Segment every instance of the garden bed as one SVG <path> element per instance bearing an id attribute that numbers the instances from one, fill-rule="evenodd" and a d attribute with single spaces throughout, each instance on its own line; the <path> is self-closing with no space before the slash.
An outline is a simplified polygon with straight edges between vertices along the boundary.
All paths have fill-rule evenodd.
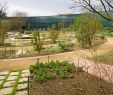
<path id="1" fill-rule="evenodd" d="M 60 79 L 59 78 L 46 81 L 42 83 L 41 83 L 31 80 L 30 87 L 31 85 L 30 90 L 30 95 L 113 95 L 113 85 L 104 81 L 93 76 L 86 73 L 86 72 L 82 72 L 78 75 L 77 73 L 74 74 L 74 78 Z M 88 79 L 87 77 L 88 75 Z"/>
<path id="2" fill-rule="evenodd" d="M 82 68 L 78 68 L 73 65 L 69 65 L 70 64 L 66 63 L 67 65 L 64 65 L 65 63 L 64 61 L 62 66 L 61 64 L 60 66 L 56 65 L 57 61 L 54 66 L 47 63 L 48 64 L 43 65 L 39 63 L 36 66 L 36 64 L 30 68 L 31 75 L 34 75 L 34 77 L 31 77 L 30 80 L 30 88 L 29 86 L 30 95 L 113 95 L 113 84 L 108 83 L 105 81 L 91 75 L 87 73 L 82 71 Z M 54 72 L 59 72 L 60 69 L 60 73 L 55 74 L 56 73 Z M 54 74 L 56 75 L 55 76 L 51 76 Z M 57 71 L 52 71 L 52 70 L 56 70 Z M 57 66 L 59 67 L 55 67 Z M 54 69 L 52 69 L 53 67 Z M 58 68 L 56 69 L 54 68 Z"/>

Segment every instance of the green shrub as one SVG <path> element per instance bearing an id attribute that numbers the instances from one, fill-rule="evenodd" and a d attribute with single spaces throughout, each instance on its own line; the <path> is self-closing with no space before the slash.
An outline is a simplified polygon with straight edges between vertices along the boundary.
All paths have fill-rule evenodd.
<path id="1" fill-rule="evenodd" d="M 69 49 L 67 44 L 63 42 L 61 43 L 58 44 L 58 45 L 60 49 L 61 52 L 68 51 Z"/>
<path id="2" fill-rule="evenodd" d="M 59 70 L 58 75 L 60 78 L 65 78 L 66 76 L 66 71 L 64 70 Z"/>
<path id="3" fill-rule="evenodd" d="M 75 70 L 76 68 L 74 64 L 70 64 L 69 62 L 65 61 L 61 62 L 57 61 L 52 61 L 48 63 L 40 63 L 38 60 L 35 65 L 31 65 L 30 68 L 30 73 L 33 75 L 33 79 L 36 79 L 38 81 L 44 81 L 48 79 L 56 78 L 57 77 L 61 78 L 65 78 L 70 74 L 72 74 Z"/>
<path id="4" fill-rule="evenodd" d="M 56 26 L 54 25 L 52 25 L 51 29 L 49 31 L 49 38 L 51 39 L 52 43 L 55 43 L 59 35 L 59 33 L 56 29 Z"/>

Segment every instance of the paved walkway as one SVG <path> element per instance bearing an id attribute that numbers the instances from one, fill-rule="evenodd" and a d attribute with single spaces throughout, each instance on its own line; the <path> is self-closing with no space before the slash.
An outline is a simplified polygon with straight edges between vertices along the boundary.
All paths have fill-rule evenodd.
<path id="1" fill-rule="evenodd" d="M 29 74 L 30 74 L 28 70 L 21 70 L 23 71 L 10 72 L 8 71 L 4 72 L 0 72 L 0 95 L 10 95 L 8 94 L 15 95 L 28 95 L 28 89 L 27 91 L 28 85 L 28 78 Z"/>
<path id="2" fill-rule="evenodd" d="M 90 60 L 80 59 L 82 60 L 73 61 L 74 64 L 79 67 L 83 67 L 83 70 L 89 73 L 90 74 L 102 79 L 105 80 L 110 83 L 113 83 L 113 66 L 100 63 L 91 61 Z"/>

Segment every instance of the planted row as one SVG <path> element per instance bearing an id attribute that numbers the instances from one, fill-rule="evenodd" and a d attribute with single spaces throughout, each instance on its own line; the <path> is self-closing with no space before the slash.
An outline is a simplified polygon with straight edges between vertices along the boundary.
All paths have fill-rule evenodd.
<path id="1" fill-rule="evenodd" d="M 44 63 L 37 61 L 35 65 L 31 65 L 30 68 L 30 72 L 32 76 L 32 78 L 38 81 L 43 81 L 48 79 L 57 78 L 66 78 L 71 76 L 72 77 L 71 75 L 77 70 L 78 70 L 77 66 L 76 68 L 74 64 L 70 64 L 69 62 L 65 61 L 61 62 L 57 61 L 52 61 L 48 63 Z M 79 70 L 80 72 L 80 69 Z"/>

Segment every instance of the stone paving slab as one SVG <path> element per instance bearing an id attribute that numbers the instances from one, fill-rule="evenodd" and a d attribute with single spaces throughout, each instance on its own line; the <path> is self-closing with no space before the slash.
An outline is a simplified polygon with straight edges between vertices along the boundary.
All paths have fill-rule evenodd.
<path id="1" fill-rule="evenodd" d="M 0 90 L 0 95 L 12 94 L 10 93 L 12 93 L 12 89 L 14 88 L 11 87 L 9 88 L 5 88 Z"/>
<path id="2" fill-rule="evenodd" d="M 28 81 L 28 78 L 20 78 L 19 81 L 19 83 L 26 82 Z"/>
<path id="3" fill-rule="evenodd" d="M 79 67 L 83 67 L 83 70 L 89 73 L 90 74 L 91 74 L 106 81 L 110 83 L 113 83 L 113 66 L 104 64 L 98 62 L 94 62 L 90 60 L 82 59 L 78 61 L 75 61 L 74 63 L 77 67 L 79 64 Z"/>
<path id="4" fill-rule="evenodd" d="M 18 76 L 10 76 L 6 79 L 9 81 L 12 80 L 10 81 L 16 80 Z"/>
<path id="5" fill-rule="evenodd" d="M 21 77 L 27 77 L 31 74 L 29 73 L 23 73 L 22 72 Z"/>
<path id="6" fill-rule="evenodd" d="M 4 83 L 3 87 L 13 87 L 16 81 L 9 81 Z"/>
<path id="7" fill-rule="evenodd" d="M 22 70 L 22 73 L 29 73 L 29 70 Z"/>
<path id="8" fill-rule="evenodd" d="M 15 76 L 19 75 L 19 72 L 12 72 L 11 71 L 10 76 Z"/>
<path id="9" fill-rule="evenodd" d="M 0 76 L 0 80 L 6 79 L 5 78 L 6 76 Z"/>
<path id="10" fill-rule="evenodd" d="M 0 72 L 0 76 L 3 76 L 4 74 L 4 76 L 8 74 L 10 72 L 8 71 L 4 72 Z"/>
<path id="11" fill-rule="evenodd" d="M 26 90 L 22 91 L 15 92 L 17 93 L 14 95 L 28 95 L 28 91 Z"/>
<path id="12" fill-rule="evenodd" d="M 8 71 L 6 72 L 0 72 L 0 86 L 2 84 L 3 80 L 4 79 L 5 79 L 8 74 L 8 77 L 6 81 L 3 85 L 3 87 L 4 88 L 0 89 L 0 95 L 10 95 L 12 93 L 13 87 L 15 83 L 18 78 L 18 76 L 20 72 L 20 71 L 15 72 L 11 72 L 10 75 Z M 28 93 L 26 89 L 28 88 L 28 82 L 27 84 L 28 80 L 28 77 L 30 74 L 29 70 L 22 70 L 21 73 L 21 78 L 19 79 L 19 83 L 17 87 L 17 91 L 15 95 L 28 95 Z"/>
<path id="13" fill-rule="evenodd" d="M 17 89 L 18 90 L 22 90 L 28 88 L 28 83 L 20 83 L 22 84 L 18 84 Z"/>

